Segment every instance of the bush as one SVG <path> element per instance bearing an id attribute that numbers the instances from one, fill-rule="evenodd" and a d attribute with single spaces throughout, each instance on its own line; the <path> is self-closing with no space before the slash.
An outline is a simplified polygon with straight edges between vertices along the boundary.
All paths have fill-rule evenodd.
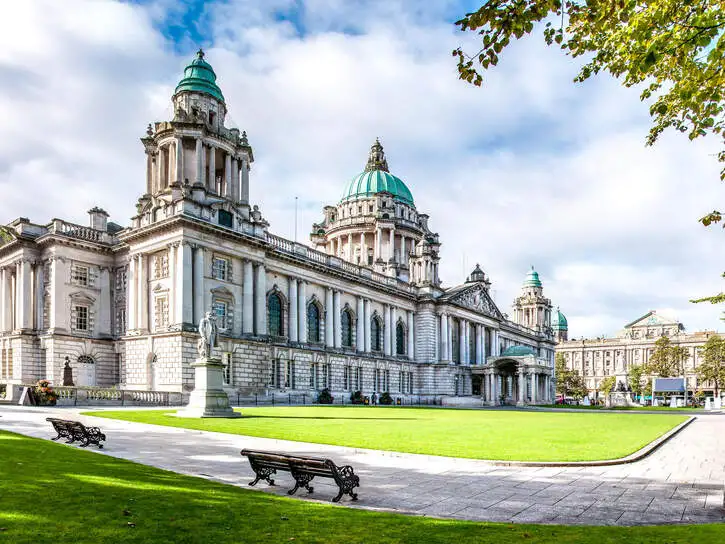
<path id="1" fill-rule="evenodd" d="M 55 393 L 48 380 L 39 380 L 33 388 L 33 392 L 39 405 L 55 405 L 57 400 L 57 394 Z"/>
<path id="2" fill-rule="evenodd" d="M 350 402 L 353 404 L 362 404 L 364 403 L 364 399 L 361 391 L 359 390 L 352 393 L 350 398 Z"/>
<path id="3" fill-rule="evenodd" d="M 328 388 L 326 388 L 319 392 L 318 398 L 317 400 L 318 404 L 332 404 L 334 399 L 330 392 Z"/>
<path id="4" fill-rule="evenodd" d="M 389 392 L 385 392 L 380 395 L 379 402 L 379 404 L 384 405 L 390 405 L 394 402 Z"/>

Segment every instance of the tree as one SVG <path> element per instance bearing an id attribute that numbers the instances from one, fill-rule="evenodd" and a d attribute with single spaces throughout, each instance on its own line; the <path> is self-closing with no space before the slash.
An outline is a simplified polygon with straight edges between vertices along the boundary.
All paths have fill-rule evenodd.
<path id="1" fill-rule="evenodd" d="M 707 341 L 701 349 L 702 360 L 696 370 L 698 379 L 703 382 L 711 382 L 714 386 L 716 398 L 719 394 L 721 384 L 725 383 L 725 340 L 719 336 L 715 335 L 709 337 Z"/>
<path id="2" fill-rule="evenodd" d="M 608 376 L 601 381 L 598 388 L 601 394 L 605 396 L 609 396 L 616 384 L 616 376 Z"/>
<path id="3" fill-rule="evenodd" d="M 643 395 L 643 391 L 645 384 L 643 379 L 644 373 L 644 369 L 642 365 L 632 365 L 627 374 L 627 378 L 628 384 L 633 394 L 639 397 Z"/>
<path id="4" fill-rule="evenodd" d="M 460 47 L 452 52 L 458 59 L 458 77 L 479 87 L 483 81 L 483 72 L 498 64 L 500 54 L 513 40 L 533 33 L 536 23 L 543 23 L 543 34 L 546 44 L 558 47 L 568 55 L 587 58 L 574 81 L 581 82 L 604 71 L 621 80 L 625 87 L 640 86 L 640 100 L 649 102 L 649 113 L 654 120 L 645 144 L 653 145 L 664 130 L 671 128 L 687 134 L 690 140 L 709 134 L 723 136 L 725 130 L 725 0 L 488 0 L 478 9 L 455 23 L 463 31 L 476 31 L 482 38 L 480 50 L 471 56 Z M 723 221 L 722 214 L 716 210 L 699 219 L 706 226 Z M 718 295 L 696 299 L 690 302 L 725 303 L 725 292 Z M 725 163 L 725 148 L 716 155 L 720 163 Z M 725 180 L 725 166 L 720 173 L 721 180 Z"/>
<path id="5" fill-rule="evenodd" d="M 581 398 L 586 395 L 588 391 L 583 378 L 579 374 L 577 370 L 571 370 L 567 368 L 565 358 L 562 353 L 557 353 L 555 359 L 556 389 L 557 394 L 567 397 Z"/>
<path id="6" fill-rule="evenodd" d="M 684 364 L 689 356 L 687 348 L 672 344 L 668 336 L 663 336 L 655 342 L 655 349 L 649 360 L 645 366 L 645 371 L 649 374 L 655 375 L 663 378 L 684 375 Z"/>

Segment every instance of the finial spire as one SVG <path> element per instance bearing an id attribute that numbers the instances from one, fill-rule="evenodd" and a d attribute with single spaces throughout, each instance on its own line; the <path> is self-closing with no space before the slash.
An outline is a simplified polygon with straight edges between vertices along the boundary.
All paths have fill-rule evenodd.
<path id="1" fill-rule="evenodd" d="M 373 145 L 372 145 L 367 163 L 365 168 L 365 172 L 369 172 L 377 170 L 381 170 L 389 173 L 389 170 L 383 147 L 377 137 Z"/>
<path id="2" fill-rule="evenodd" d="M 197 52 L 197 56 L 199 59 L 203 59 L 205 55 L 205 54 L 202 48 L 200 48 Z"/>

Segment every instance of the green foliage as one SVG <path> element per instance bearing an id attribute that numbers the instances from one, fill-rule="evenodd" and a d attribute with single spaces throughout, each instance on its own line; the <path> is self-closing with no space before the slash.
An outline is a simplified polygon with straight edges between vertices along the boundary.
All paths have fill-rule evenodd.
<path id="1" fill-rule="evenodd" d="M 383 392 L 380 396 L 379 400 L 379 404 L 384 405 L 390 405 L 393 403 L 393 399 L 390 394 L 389 392 Z"/>
<path id="2" fill-rule="evenodd" d="M 1 246 L 11 241 L 12 241 L 13 237 L 10 232 L 6 227 L 0 226 L 0 246 Z"/>
<path id="3" fill-rule="evenodd" d="M 606 459 L 629 455 L 684 420 L 676 416 L 651 416 L 635 414 L 568 414 L 543 412 L 366 406 L 288 406 L 275 408 L 241 408 L 242 419 L 191 419 L 175 417 L 169 410 L 108 411 L 92 412 L 93 415 L 137 422 L 243 435 L 380 450 L 481 459 L 524 460 L 541 461 Z"/>
<path id="4" fill-rule="evenodd" d="M 350 398 L 350 402 L 353 404 L 362 404 L 364 403 L 364 399 L 361 391 L 359 390 L 352 393 Z"/>
<path id="5" fill-rule="evenodd" d="M 628 384 L 633 394 L 637 396 L 642 396 L 646 382 L 644 379 L 644 369 L 642 365 L 633 365 L 628 369 L 627 378 Z"/>
<path id="6" fill-rule="evenodd" d="M 334 399 L 329 389 L 325 387 L 319 394 L 317 400 L 318 404 L 333 404 Z"/>
<path id="7" fill-rule="evenodd" d="M 39 380 L 32 389 L 39 405 L 55 405 L 57 400 L 57 395 L 48 380 Z"/>
<path id="8" fill-rule="evenodd" d="M 614 388 L 616 384 L 616 376 L 608 376 L 601 381 L 598 389 L 603 395 L 607 396 L 611 393 Z"/>
<path id="9" fill-rule="evenodd" d="M 588 391 L 583 378 L 577 370 L 568 370 L 563 353 L 557 353 L 555 357 L 556 392 L 566 397 L 580 398 L 586 396 Z"/>
<path id="10" fill-rule="evenodd" d="M 466 544 L 493 542 L 500 544 L 613 544 L 624 542 L 643 544 L 682 544 L 694 542 L 719 542 L 725 539 L 725 524 L 634 527 L 587 527 L 473 522 L 397 514 L 342 507 L 251 491 L 241 487 L 174 473 L 61 444 L 0 431 L 0 494 L 2 501 L 0 540 L 10 543 L 57 544 L 113 543 L 117 544 L 168 542 L 183 544 L 210 542 L 217 544 L 299 543 L 310 544 L 366 543 L 399 544 L 406 542 L 421 544 L 447 543 Z"/>
<path id="11" fill-rule="evenodd" d="M 682 376 L 684 373 L 684 365 L 689 355 L 687 348 L 672 344 L 670 337 L 663 336 L 655 342 L 655 348 L 647 363 L 644 368 L 646 373 L 664 378 Z"/>
<path id="12" fill-rule="evenodd" d="M 722 385 L 725 381 L 725 340 L 717 335 L 712 335 L 708 339 L 704 346 L 700 348 L 702 359 L 696 370 L 698 380 L 702 382 L 711 382 L 714 386 L 716 397 Z"/>

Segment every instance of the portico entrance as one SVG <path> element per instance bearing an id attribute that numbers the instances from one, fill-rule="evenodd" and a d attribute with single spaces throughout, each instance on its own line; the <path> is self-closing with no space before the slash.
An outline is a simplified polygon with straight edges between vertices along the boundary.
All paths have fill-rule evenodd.
<path id="1" fill-rule="evenodd" d="M 550 401 L 550 388 L 552 370 L 545 362 L 532 355 L 517 357 L 490 357 L 485 366 L 471 368 L 473 385 L 480 378 L 480 392 L 474 391 L 474 395 L 480 395 L 485 404 L 492 406 L 503 405 L 520 405 L 546 403 Z"/>

